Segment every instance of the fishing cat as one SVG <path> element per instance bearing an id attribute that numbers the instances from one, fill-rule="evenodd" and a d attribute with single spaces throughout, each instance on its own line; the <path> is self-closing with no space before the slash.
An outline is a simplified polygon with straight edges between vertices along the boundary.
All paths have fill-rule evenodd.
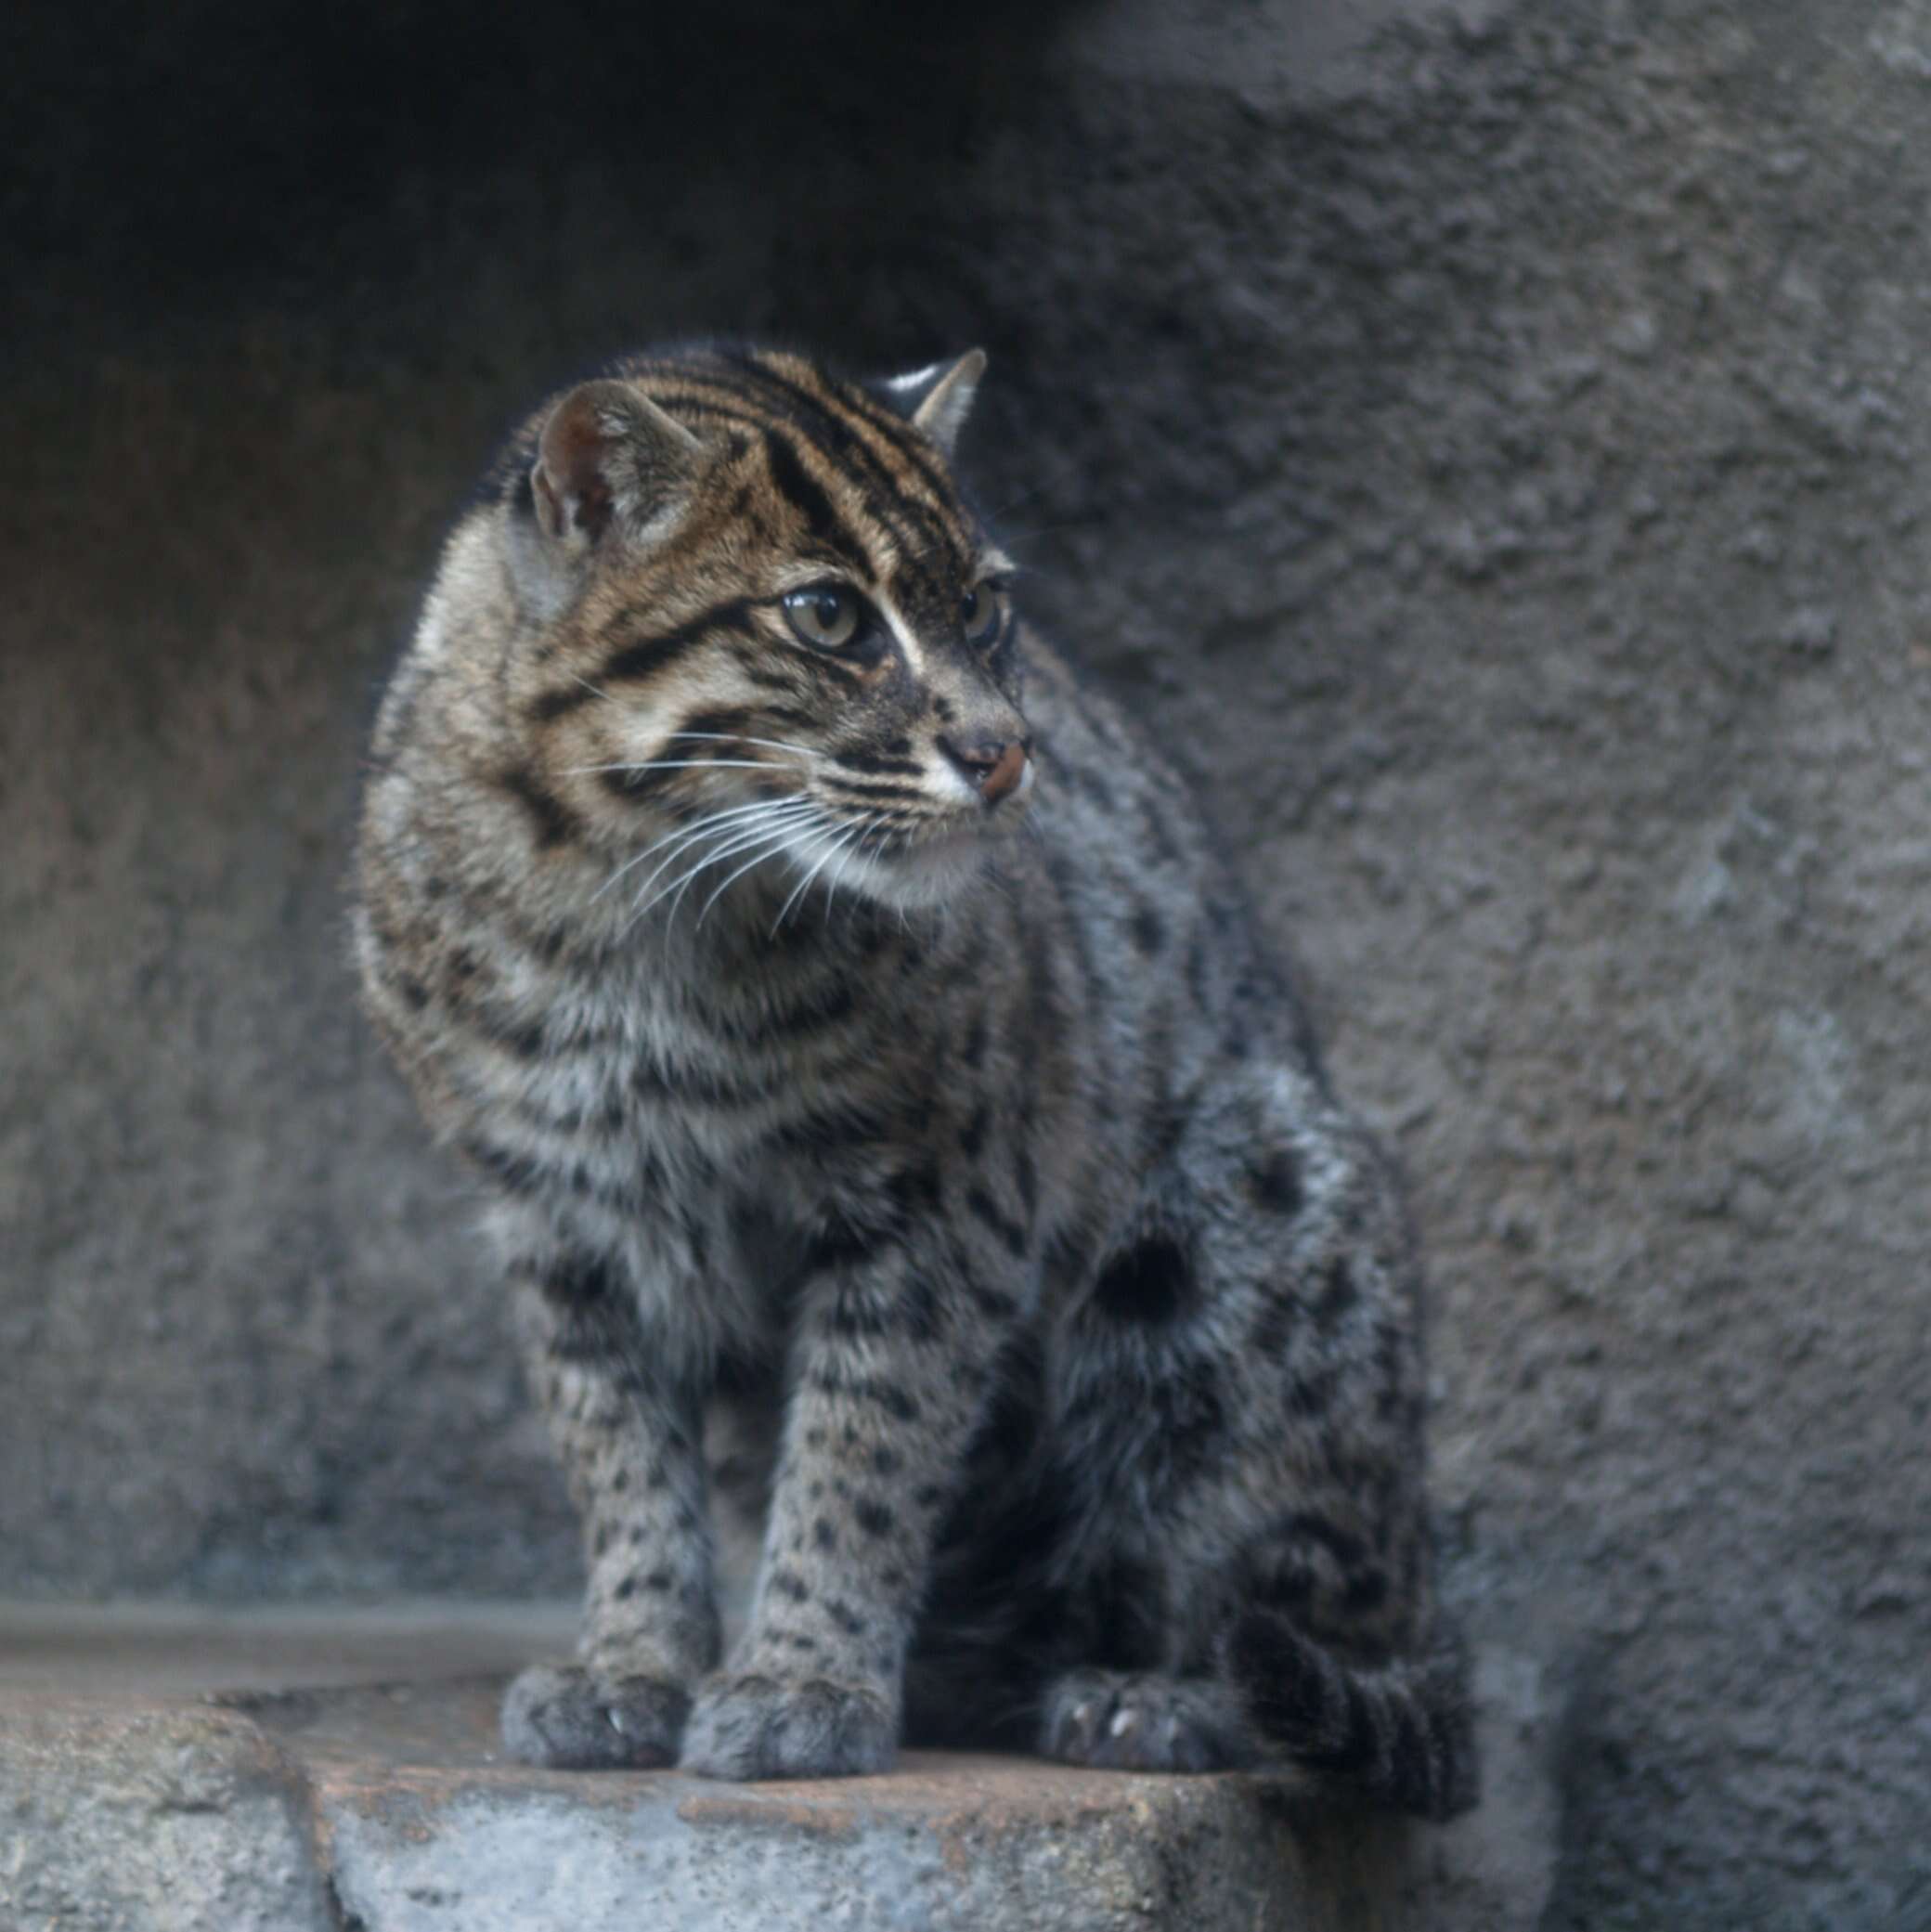
<path id="1" fill-rule="evenodd" d="M 529 1359 L 585 1527 L 589 1584 L 579 1661 L 521 1675 L 502 1710 L 508 1748 L 548 1766 L 678 1765 L 722 1779 L 834 1775 L 886 1769 L 901 1738 L 1021 1745 L 1070 1763 L 1168 1771 L 1289 1762 L 1338 1776 L 1381 1802 L 1440 1819 L 1474 1798 L 1462 1652 L 1432 1598 L 1425 1497 L 1420 1277 L 1394 1184 L 1377 1147 L 1334 1098 L 1307 1028 L 1188 792 L 1147 737 L 1026 625 L 1010 560 L 962 496 L 950 458 L 985 363 L 978 352 L 896 382 L 861 386 L 793 354 L 713 347 L 629 357 L 532 414 L 455 530 L 378 724 L 359 847 L 355 941 L 369 1009 L 434 1128 L 480 1175 Z M 749 1627 L 726 1659 L 715 1601 L 713 1509 L 762 1524 Z"/>

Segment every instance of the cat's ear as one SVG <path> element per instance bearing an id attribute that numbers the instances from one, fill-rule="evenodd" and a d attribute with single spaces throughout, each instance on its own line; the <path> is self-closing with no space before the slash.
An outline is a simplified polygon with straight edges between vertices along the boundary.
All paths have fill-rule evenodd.
<path id="1" fill-rule="evenodd" d="M 535 459 L 512 501 L 508 523 L 509 562 L 525 604 L 544 622 L 557 616 L 577 592 L 583 561 L 610 537 L 647 540 L 674 523 L 707 455 L 702 440 L 629 384 L 606 380 L 581 384 L 555 406 L 540 432 Z"/>
<path id="2" fill-rule="evenodd" d="M 535 517 L 544 538 L 576 554 L 593 547 L 613 525 L 634 537 L 680 505 L 706 455 L 701 440 L 638 391 L 617 381 L 595 381 L 577 387 L 559 403 L 543 427 L 530 478 Z"/>
<path id="3" fill-rule="evenodd" d="M 889 403 L 937 443 L 948 456 L 952 454 L 988 363 L 984 350 L 974 348 L 951 362 L 943 362 L 886 382 L 879 386 Z"/>

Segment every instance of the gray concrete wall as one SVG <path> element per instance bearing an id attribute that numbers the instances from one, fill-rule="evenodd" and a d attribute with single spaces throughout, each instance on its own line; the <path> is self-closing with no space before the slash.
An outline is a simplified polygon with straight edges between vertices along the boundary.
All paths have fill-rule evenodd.
<path id="1" fill-rule="evenodd" d="M 1435 1260 L 1439 1470 L 1458 1589 L 1484 1628 L 1568 1659 L 1578 1686 L 1555 1926 L 1930 1926 L 1931 1238 L 1931 10 L 1915 0 L 1542 0 L 1381 24 L 1306 0 L 981 14 L 948 43 L 850 4 L 808 30 L 774 6 L 701 30 L 633 20 L 614 42 L 555 19 L 190 12 L 17 25 L 4 116 L 33 166 L 6 202 L 10 458 L 0 482 L 0 1588 L 29 1593 L 515 1592 L 568 1584 L 572 1537 L 448 1170 L 429 1158 L 349 999 L 338 888 L 364 725 L 442 525 L 495 431 L 549 378 L 630 340 L 695 330 L 783 331 L 884 368 L 982 340 L 994 364 L 968 462 L 1037 575 L 1035 605 L 1129 691 L 1202 771 L 1304 973 L 1343 1081 L 1404 1152 Z"/>

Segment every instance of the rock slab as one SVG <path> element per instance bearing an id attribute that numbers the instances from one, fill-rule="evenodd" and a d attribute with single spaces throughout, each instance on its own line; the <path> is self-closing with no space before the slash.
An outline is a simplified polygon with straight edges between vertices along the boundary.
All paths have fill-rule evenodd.
<path id="1" fill-rule="evenodd" d="M 819 1926 L 899 1932 L 1147 1932 L 1147 1928 L 1363 1932 L 1444 1923 L 1528 1927 L 1548 1890 L 1549 1821 L 1519 1796 L 1536 1783 L 1535 1736 L 1547 1729 L 1533 1673 L 1484 1666 L 1492 1759 L 1500 1748 L 1503 1804 L 1443 1835 L 1361 1813 L 1297 1780 L 1264 1777 L 1168 1778 L 1074 1770 L 1022 1759 L 912 1752 L 885 1778 L 725 1786 L 667 1771 L 590 1775 L 535 1770 L 502 1759 L 494 1725 L 501 1672 L 442 1676 L 519 1650 L 515 1626 L 356 1632 L 329 1648 L 295 1633 L 252 1633 L 244 1690 L 207 1690 L 207 1640 L 163 1618 L 147 1650 L 123 1619 L 60 1644 L 9 1642 L 0 1612 L 0 1928 L 27 1932 L 776 1932 Z M 358 1657 L 406 1658 L 413 1640 L 417 1669 L 405 1681 L 341 1682 Z M 270 1686 L 278 1640 L 291 1686 L 312 1675 L 320 1688 Z"/>
<path id="2" fill-rule="evenodd" d="M 341 1932 L 316 1855 L 308 1791 L 299 1768 L 265 1730 L 242 1714 L 216 1707 L 138 1704 L 104 1710 L 36 1698 L 0 1711 L 0 1925 L 8 1932 Z"/>

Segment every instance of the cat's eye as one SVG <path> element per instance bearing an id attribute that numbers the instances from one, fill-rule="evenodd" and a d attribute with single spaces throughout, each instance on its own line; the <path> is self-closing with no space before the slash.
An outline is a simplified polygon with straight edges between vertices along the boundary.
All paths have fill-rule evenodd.
<path id="1" fill-rule="evenodd" d="M 794 591 L 783 597 L 782 604 L 793 632 L 804 642 L 821 650 L 835 651 L 848 648 L 866 628 L 867 611 L 862 600 L 850 589 L 827 583 Z"/>
<path id="2" fill-rule="evenodd" d="M 961 616 L 966 636 L 969 643 L 981 646 L 991 643 L 1003 629 L 1005 615 L 1005 599 L 1001 590 L 991 582 L 982 581 L 967 591 L 962 601 Z"/>

